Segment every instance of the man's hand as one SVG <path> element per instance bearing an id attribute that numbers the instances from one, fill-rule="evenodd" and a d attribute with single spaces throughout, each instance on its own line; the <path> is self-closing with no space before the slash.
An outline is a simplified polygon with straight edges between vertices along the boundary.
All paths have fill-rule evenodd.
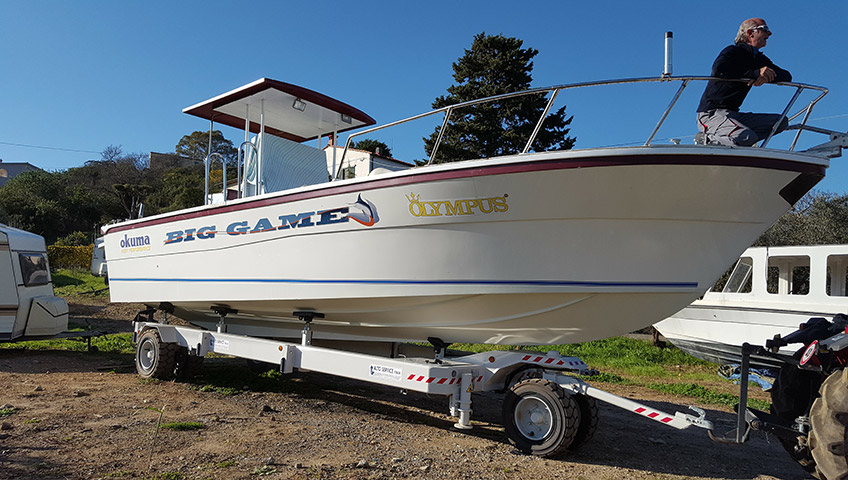
<path id="1" fill-rule="evenodd" d="M 776 73 L 770 68 L 765 66 L 760 69 L 760 74 L 758 78 L 754 80 L 748 81 L 748 86 L 760 86 L 766 83 L 772 82 L 776 77 Z"/>

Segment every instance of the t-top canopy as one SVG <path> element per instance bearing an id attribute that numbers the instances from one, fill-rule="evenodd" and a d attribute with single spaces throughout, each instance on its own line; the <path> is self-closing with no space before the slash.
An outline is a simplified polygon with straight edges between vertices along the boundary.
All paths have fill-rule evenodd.
<path id="1" fill-rule="evenodd" d="M 358 109 L 322 94 L 302 87 L 266 78 L 262 78 L 256 81 L 195 105 L 185 108 L 182 112 L 236 128 L 244 129 L 246 116 L 249 116 L 249 128 L 251 133 L 260 133 L 261 100 L 264 100 L 264 114 L 265 132 L 297 142 L 302 142 L 335 132 L 339 132 L 376 124 L 375 120 Z"/>

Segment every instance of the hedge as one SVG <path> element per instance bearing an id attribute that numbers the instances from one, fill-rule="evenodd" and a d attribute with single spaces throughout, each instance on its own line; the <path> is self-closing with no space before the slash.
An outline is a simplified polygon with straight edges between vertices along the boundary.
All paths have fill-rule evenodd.
<path id="1" fill-rule="evenodd" d="M 47 249 L 49 265 L 53 268 L 84 269 L 90 269 L 94 246 L 93 245 L 83 246 L 69 246 L 49 245 Z"/>

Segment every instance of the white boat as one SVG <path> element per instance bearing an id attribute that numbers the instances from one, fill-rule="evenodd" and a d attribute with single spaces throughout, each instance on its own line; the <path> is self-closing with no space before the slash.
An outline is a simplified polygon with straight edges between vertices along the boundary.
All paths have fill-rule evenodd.
<path id="1" fill-rule="evenodd" d="M 112 301 L 150 304 L 210 330 L 221 322 L 228 332 L 261 337 L 297 337 L 303 325 L 294 311 L 320 312 L 312 321 L 315 338 L 418 342 L 434 336 L 448 342 L 479 342 L 501 344 L 559 344 L 597 339 L 633 331 L 668 316 L 699 297 L 737 256 L 824 176 L 832 152 L 650 143 L 668 111 L 643 146 L 536 152 L 529 148 L 510 156 L 440 164 L 431 157 L 429 165 L 393 172 L 378 170 L 366 177 L 328 181 L 324 150 L 299 143 L 372 123 L 370 117 L 349 105 L 303 88 L 267 79 L 260 80 L 184 110 L 191 114 L 258 133 L 246 146 L 247 157 L 237 199 L 103 227 Z M 679 93 L 694 76 L 555 86 L 462 103 L 386 125 L 392 126 L 435 113 L 450 113 L 473 104 L 523 95 L 537 95 L 611 83 L 681 82 Z M 808 112 L 827 89 L 794 83 L 795 88 L 822 92 L 796 116 Z M 344 160 L 332 158 L 333 173 Z M 364 136 L 380 127 L 355 133 Z"/>
<path id="2" fill-rule="evenodd" d="M 664 337 L 683 350 L 697 357 L 717 363 L 739 363 L 741 358 L 741 345 L 746 342 L 752 345 L 762 345 L 777 334 L 784 336 L 797 330 L 801 324 L 813 317 L 821 317 L 831 320 L 836 313 L 848 314 L 848 277 L 848 245 L 820 245 L 816 246 L 757 247 L 748 248 L 740 257 L 722 291 L 710 291 L 687 307 L 655 325 Z M 760 365 L 780 365 L 765 358 L 755 357 L 753 363 Z M 780 353 L 793 354 L 800 345 L 790 345 L 781 349 Z"/>

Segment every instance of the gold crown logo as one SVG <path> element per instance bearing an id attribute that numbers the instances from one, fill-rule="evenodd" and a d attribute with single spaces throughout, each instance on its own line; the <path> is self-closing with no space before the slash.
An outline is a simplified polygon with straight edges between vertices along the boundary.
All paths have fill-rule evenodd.
<path id="1" fill-rule="evenodd" d="M 420 194 L 418 195 L 414 195 L 416 194 L 412 193 L 409 195 L 405 195 L 407 199 L 410 203 L 419 203 Z"/>

